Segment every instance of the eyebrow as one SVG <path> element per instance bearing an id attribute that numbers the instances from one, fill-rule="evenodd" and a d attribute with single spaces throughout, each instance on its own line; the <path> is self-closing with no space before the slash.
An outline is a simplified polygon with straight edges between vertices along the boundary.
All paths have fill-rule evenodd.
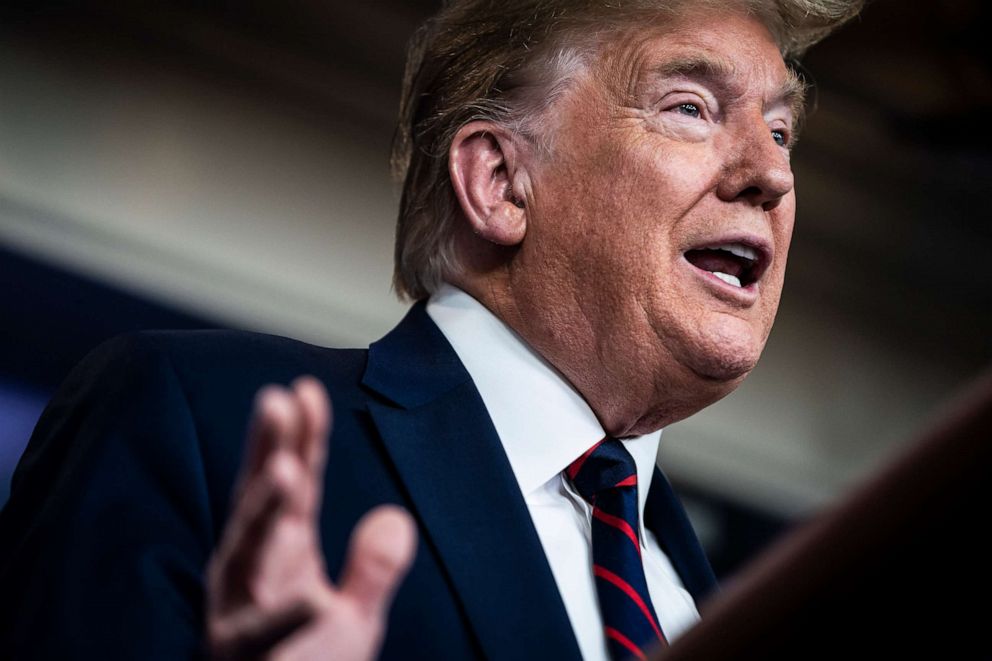
<path id="1" fill-rule="evenodd" d="M 697 56 L 668 60 L 651 71 L 653 77 L 664 78 L 684 77 L 703 80 L 723 90 L 732 91 L 737 77 L 735 67 L 730 63 L 723 60 Z M 793 119 L 794 133 L 803 125 L 805 117 L 807 84 L 802 76 L 791 66 L 786 65 L 786 80 L 772 95 L 772 104 L 783 103 L 790 109 Z"/>

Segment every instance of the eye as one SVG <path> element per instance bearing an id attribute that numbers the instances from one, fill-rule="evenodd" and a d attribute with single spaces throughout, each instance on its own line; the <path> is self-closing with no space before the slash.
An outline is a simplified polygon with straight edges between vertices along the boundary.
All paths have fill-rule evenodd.
<path id="1" fill-rule="evenodd" d="M 675 107 L 675 110 L 680 113 L 691 117 L 698 118 L 702 115 L 699 106 L 695 103 L 686 103 L 682 103 Z"/>
<path id="2" fill-rule="evenodd" d="M 788 145 L 787 137 L 784 131 L 777 129 L 773 129 L 771 132 L 773 139 L 777 145 L 784 147 Z"/>

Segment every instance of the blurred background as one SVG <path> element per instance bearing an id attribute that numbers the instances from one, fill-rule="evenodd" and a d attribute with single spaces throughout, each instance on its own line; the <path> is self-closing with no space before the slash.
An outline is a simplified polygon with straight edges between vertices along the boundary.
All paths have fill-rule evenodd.
<path id="1" fill-rule="evenodd" d="M 12 470 L 48 397 L 74 363 L 104 338 L 139 328 L 236 327 L 281 334 L 328 346 L 362 346 L 384 334 L 405 312 L 389 290 L 396 193 L 386 167 L 407 39 L 416 25 L 438 7 L 436 0 L 368 0 L 364 2 L 187 0 L 55 1 L 5 2 L 0 9 L 0 504 L 6 499 Z M 992 277 L 984 251 L 992 242 L 992 68 L 982 43 L 990 26 L 990 5 L 976 0 L 917 3 L 877 0 L 850 26 L 810 52 L 804 63 L 816 84 L 815 109 L 794 155 L 800 206 L 782 308 L 762 362 L 739 392 L 665 432 L 659 461 L 683 494 L 719 574 L 731 571 L 781 532 L 819 510 L 896 454 L 952 392 L 988 366 L 992 353 Z"/>

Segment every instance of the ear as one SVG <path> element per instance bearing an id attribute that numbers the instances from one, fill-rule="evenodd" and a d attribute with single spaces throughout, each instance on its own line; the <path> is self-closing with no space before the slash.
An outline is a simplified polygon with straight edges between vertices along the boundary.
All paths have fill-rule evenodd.
<path id="1" fill-rule="evenodd" d="M 456 133 L 449 151 L 449 173 L 456 197 L 467 221 L 475 234 L 495 244 L 506 246 L 518 245 L 523 239 L 526 231 L 526 208 L 523 196 L 523 175 L 520 169 L 515 137 L 505 129 L 487 121 L 476 121 L 465 125 Z"/>

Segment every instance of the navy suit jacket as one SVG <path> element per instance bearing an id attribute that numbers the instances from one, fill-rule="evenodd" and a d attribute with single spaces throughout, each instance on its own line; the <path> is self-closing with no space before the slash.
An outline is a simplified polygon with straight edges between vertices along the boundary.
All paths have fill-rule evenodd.
<path id="1" fill-rule="evenodd" d="M 0 518 L 0 654 L 23 658 L 186 658 L 203 652 L 203 571 L 228 517 L 232 487 L 238 472 L 254 392 L 265 383 L 287 383 L 301 374 L 313 374 L 325 383 L 333 401 L 334 417 L 321 522 L 322 541 L 331 578 L 340 573 L 351 529 L 366 510 L 383 503 L 397 503 L 412 512 L 420 529 L 416 559 L 395 600 L 382 653 L 383 658 L 579 659 L 580 654 L 563 604 L 521 494 L 484 404 L 464 367 L 421 303 L 389 334 L 366 351 L 321 348 L 278 337 L 225 331 L 143 333 L 117 338 L 96 350 L 74 370 L 43 414 L 13 480 L 11 497 Z M 713 575 L 682 509 L 662 473 L 655 472 L 645 517 L 690 592 L 698 601 L 716 587 Z"/>

